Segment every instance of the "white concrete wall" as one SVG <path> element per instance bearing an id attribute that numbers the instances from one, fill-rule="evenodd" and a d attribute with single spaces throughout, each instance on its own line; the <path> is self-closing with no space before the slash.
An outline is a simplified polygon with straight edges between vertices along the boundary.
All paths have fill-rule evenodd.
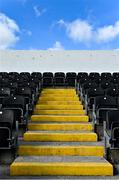
<path id="1" fill-rule="evenodd" d="M 50 51 L 43 51 L 23 50 L 10 50 L 8 51 L 0 51 L 0 71 L 9 71 L 7 72 L 16 71 L 20 72 L 22 71 L 26 71 L 30 72 L 37 71 L 41 72 L 48 71 L 56 72 L 57 71 L 62 71 L 66 72 L 71 71 L 79 72 L 81 71 L 94 72 L 92 71 L 102 72 L 106 71 L 113 72 L 119 71 L 119 51 L 83 51 L 85 50 L 79 51 Z"/>

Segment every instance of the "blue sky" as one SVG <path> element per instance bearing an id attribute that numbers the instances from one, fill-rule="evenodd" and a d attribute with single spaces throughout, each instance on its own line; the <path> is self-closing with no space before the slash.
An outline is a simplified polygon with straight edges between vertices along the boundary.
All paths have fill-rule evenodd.
<path id="1" fill-rule="evenodd" d="M 119 0 L 0 0 L 0 49 L 42 49 L 59 50 L 63 49 L 67 50 L 76 49 L 82 49 L 86 50 L 91 49 L 119 49 Z"/>

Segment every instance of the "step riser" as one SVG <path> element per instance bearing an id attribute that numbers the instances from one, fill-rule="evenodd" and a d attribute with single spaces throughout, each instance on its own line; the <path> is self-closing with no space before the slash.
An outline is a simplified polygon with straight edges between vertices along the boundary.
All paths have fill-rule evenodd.
<path id="1" fill-rule="evenodd" d="M 86 125 L 88 124 L 75 124 L 77 125 L 71 124 L 28 124 L 28 129 L 32 131 L 37 130 L 61 130 L 65 131 L 70 130 L 84 130 L 91 131 L 93 130 L 93 126 L 90 124 Z"/>
<path id="2" fill-rule="evenodd" d="M 49 147 L 45 146 L 47 147 L 38 146 L 40 147 L 36 146 L 38 147 L 32 146 L 20 146 L 18 152 L 18 154 L 24 156 L 24 155 L 39 156 L 46 156 L 50 155 L 57 156 L 55 155 L 60 156 L 58 155 L 65 156 L 77 156 L 75 155 L 82 156 L 99 156 L 103 157 L 104 153 L 104 149 L 101 145 L 101 147 L 93 147 L 89 146 L 91 147 L 86 146 L 78 147 L 70 147 L 72 146 L 64 147 L 58 147 L 60 146 L 54 147 Z"/>
<path id="3" fill-rule="evenodd" d="M 52 114 L 57 115 L 86 115 L 86 112 L 83 110 L 34 110 L 33 114 L 36 115 L 54 115 Z"/>
<path id="4" fill-rule="evenodd" d="M 54 142 L 52 141 L 61 142 L 96 142 L 97 140 L 97 135 L 94 133 L 80 133 L 82 134 L 78 133 L 80 134 L 76 133 L 78 134 L 68 133 L 25 133 L 23 139 L 24 137 L 24 141 L 42 141 L 47 142 L 49 141 Z"/>
<path id="5" fill-rule="evenodd" d="M 113 175 L 113 169 L 111 165 L 110 164 L 108 165 L 105 163 L 37 163 L 31 162 L 33 163 L 29 163 L 25 162 L 27 163 L 13 163 L 10 167 L 10 173 L 12 176 L 19 175 L 25 175 L 29 176 L 36 175 L 102 175 L 100 176 L 107 175 Z"/>
<path id="6" fill-rule="evenodd" d="M 34 121 L 38 122 L 42 121 L 43 122 L 51 122 L 49 121 L 54 122 L 88 122 L 89 118 L 88 116 L 51 116 L 37 115 L 32 115 L 31 117 L 31 121 L 33 121 L 34 123 Z"/>

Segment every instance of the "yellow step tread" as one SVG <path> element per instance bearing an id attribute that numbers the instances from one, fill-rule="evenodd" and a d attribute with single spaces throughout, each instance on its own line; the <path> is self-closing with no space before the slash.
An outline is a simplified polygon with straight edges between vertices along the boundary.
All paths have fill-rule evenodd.
<path id="1" fill-rule="evenodd" d="M 82 110 L 83 109 L 83 105 L 79 105 L 81 104 L 77 105 L 72 105 L 74 106 L 70 105 L 36 105 L 35 109 L 57 109 L 55 110 L 62 109 L 73 109 L 71 110 L 75 109 L 73 110 L 77 109 Z"/>
<path id="2" fill-rule="evenodd" d="M 52 96 L 54 97 L 39 97 L 39 100 L 44 101 L 79 101 L 79 98 L 77 97 L 58 97 L 54 96 L 56 97 Z"/>
<path id="3" fill-rule="evenodd" d="M 111 164 L 106 162 L 107 163 L 91 162 L 84 162 L 86 163 L 80 162 L 54 162 L 50 163 L 32 162 L 15 162 L 11 164 L 10 169 L 10 174 L 11 176 L 20 175 L 57 175 L 102 175 L 100 176 L 107 175 L 112 176 L 113 174 L 113 168 Z"/>
<path id="4" fill-rule="evenodd" d="M 41 101 L 41 100 L 37 102 L 37 104 L 46 105 L 46 104 L 49 105 L 81 105 L 81 101 Z"/>
<path id="5" fill-rule="evenodd" d="M 66 88 L 68 89 L 62 88 L 56 88 L 58 89 L 55 88 L 53 89 L 43 89 L 42 92 L 76 92 L 76 91 L 73 87 L 72 89 L 70 88 L 71 89 Z"/>
<path id="6" fill-rule="evenodd" d="M 32 115 L 31 117 L 31 121 L 45 121 L 60 122 L 88 122 L 89 121 L 89 117 L 85 115 L 79 115 L 81 116 L 77 115 L 79 116 L 75 115 L 71 116 L 73 115 Z"/>
<path id="7" fill-rule="evenodd" d="M 36 109 L 38 110 L 34 109 L 33 114 L 36 115 L 44 115 L 42 114 L 47 115 L 54 115 L 52 114 L 57 115 L 86 115 L 86 111 L 84 110 L 50 110 L 52 109 L 48 110 L 44 110 Z"/>
<path id="8" fill-rule="evenodd" d="M 73 155 L 86 156 L 99 156 L 103 157 L 104 153 L 104 147 L 102 146 L 40 146 L 36 145 L 38 146 L 30 145 L 20 145 L 18 150 L 18 154 L 21 155 L 41 155 L 39 156 L 46 155 L 56 155 L 54 156 L 59 155 L 68 155 L 75 156 Z"/>
<path id="9" fill-rule="evenodd" d="M 67 97 L 65 96 L 69 97 L 74 98 L 79 96 L 76 94 L 71 94 L 67 93 L 63 94 L 64 93 L 60 93 L 54 94 L 56 93 L 52 94 L 48 93 L 50 94 L 41 94 L 40 97 Z"/>
<path id="10" fill-rule="evenodd" d="M 62 142 L 69 141 L 70 143 L 70 141 L 74 142 L 72 141 L 77 142 L 96 142 L 97 140 L 97 134 L 95 133 L 90 132 L 82 133 L 66 133 L 56 132 L 58 133 L 54 132 L 53 133 L 51 132 L 44 132 L 26 131 L 28 132 L 24 133 L 23 139 L 25 140 L 23 141 L 57 141 L 61 142 L 62 140 Z"/>
<path id="11" fill-rule="evenodd" d="M 87 123 L 82 124 L 84 123 L 81 124 L 75 123 L 76 124 L 72 123 L 68 124 L 68 123 L 63 124 L 63 123 L 61 124 L 57 123 L 53 124 L 53 123 L 48 124 L 46 123 L 40 124 L 36 123 L 38 124 L 29 123 L 28 125 L 28 129 L 31 130 L 87 130 L 92 131 L 93 129 L 93 127 L 91 123 L 89 123 L 85 124 Z"/>

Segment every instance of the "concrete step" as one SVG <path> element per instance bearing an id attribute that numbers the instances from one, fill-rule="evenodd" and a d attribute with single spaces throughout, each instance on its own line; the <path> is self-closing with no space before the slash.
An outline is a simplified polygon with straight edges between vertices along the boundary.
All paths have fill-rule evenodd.
<path id="1" fill-rule="evenodd" d="M 86 115 L 86 111 L 84 110 L 43 110 L 35 109 L 33 113 L 35 115 Z"/>
<path id="2" fill-rule="evenodd" d="M 36 105 L 35 109 L 44 109 L 49 110 L 47 109 L 51 110 L 49 109 L 54 110 L 66 110 L 64 109 L 70 110 L 68 109 L 75 110 L 77 109 L 82 110 L 83 109 L 83 105 Z"/>
<path id="3" fill-rule="evenodd" d="M 35 122 L 33 121 L 42 122 L 51 122 L 49 121 L 56 122 L 88 122 L 89 121 L 89 117 L 85 115 L 79 115 L 81 116 L 77 115 L 32 115 L 31 117 L 31 121 Z"/>
<path id="4" fill-rule="evenodd" d="M 26 155 L 32 156 L 30 155 L 39 156 L 50 156 L 48 155 L 56 156 L 58 155 L 65 156 L 69 155 L 74 156 L 78 155 L 79 156 L 102 156 L 103 158 L 104 152 L 104 147 L 102 146 L 69 146 L 71 145 L 67 146 L 54 146 L 48 145 L 50 146 L 32 145 L 29 144 L 25 145 L 20 145 L 18 150 L 18 154 L 23 156 L 23 155 L 27 156 Z"/>
<path id="5" fill-rule="evenodd" d="M 55 122 L 51 123 L 42 123 L 38 122 L 40 123 L 36 122 L 38 123 L 29 123 L 28 126 L 28 130 L 32 131 L 33 129 L 33 131 L 36 130 L 50 130 L 48 131 L 53 130 L 61 130 L 65 131 L 72 130 L 83 130 L 92 131 L 93 129 L 92 123 L 53 123 Z"/>
<path id="6" fill-rule="evenodd" d="M 62 142 L 60 141 L 71 142 L 69 141 L 74 142 L 72 141 L 77 142 L 93 142 L 97 141 L 97 134 L 92 132 L 86 131 L 85 132 L 73 131 L 65 132 L 67 131 L 62 132 L 64 131 L 49 131 L 51 132 L 47 131 L 27 131 L 27 132 L 23 134 L 25 135 L 23 137 L 24 141 L 58 141 Z"/>
<path id="7" fill-rule="evenodd" d="M 103 158 L 101 157 L 96 157 L 82 156 L 84 157 L 78 156 L 29 156 L 21 156 L 17 158 L 16 159 L 11 165 L 10 168 L 10 175 L 13 176 L 17 176 L 22 175 L 26 176 L 43 175 L 89 175 L 99 175 L 104 176 L 108 175 L 112 176 L 113 174 L 113 169 L 112 165 Z"/>
<path id="8" fill-rule="evenodd" d="M 43 101 L 39 100 L 37 103 L 37 104 L 46 105 L 77 105 L 81 104 L 81 101 Z"/>
<path id="9" fill-rule="evenodd" d="M 42 101 L 79 101 L 80 100 L 79 97 L 66 97 L 68 96 L 62 97 L 53 96 L 51 97 L 39 97 L 39 100 Z"/>

